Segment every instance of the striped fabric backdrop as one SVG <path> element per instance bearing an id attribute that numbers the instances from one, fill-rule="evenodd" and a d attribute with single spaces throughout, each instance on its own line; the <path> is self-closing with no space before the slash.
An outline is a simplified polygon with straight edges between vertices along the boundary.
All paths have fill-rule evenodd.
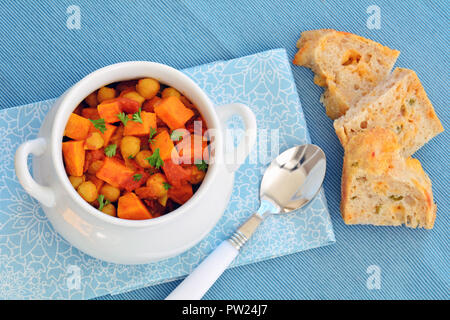
<path id="1" fill-rule="evenodd" d="M 435 228 L 431 231 L 344 225 L 340 217 L 339 208 L 342 150 L 319 101 L 321 89 L 313 84 L 311 71 L 292 65 L 293 72 L 313 143 L 322 147 L 327 154 L 328 166 L 325 189 L 337 241 L 334 245 L 228 270 L 207 294 L 206 299 L 412 299 L 449 299 L 449 207 L 449 108 L 449 1 L 442 0 L 404 1 L 373 0 L 245 1 L 122 1 L 112 0 L 95 2 L 86 0 L 39 1 L 11 0 L 0 3 L 0 109 L 56 97 L 77 81 L 93 70 L 115 62 L 131 60 L 151 60 L 168 64 L 180 69 L 224 59 L 229 59 L 283 46 L 292 58 L 296 51 L 295 44 L 302 30 L 332 28 L 355 33 L 401 51 L 396 66 L 415 69 L 446 130 L 415 154 L 432 180 L 438 211 Z M 179 282 L 172 282 L 107 298 L 160 299 L 165 297 Z M 69 29 L 67 7 L 77 4 L 81 15 L 81 29 Z M 372 265 L 381 272 L 380 288 L 372 290 L 366 285 L 373 269 Z M 373 14 L 373 5 L 380 11 L 380 28 L 373 29 L 368 21 Z"/>

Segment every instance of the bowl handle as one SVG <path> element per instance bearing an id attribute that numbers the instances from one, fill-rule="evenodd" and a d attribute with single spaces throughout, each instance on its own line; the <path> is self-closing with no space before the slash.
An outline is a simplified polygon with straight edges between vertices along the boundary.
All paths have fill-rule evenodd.
<path id="1" fill-rule="evenodd" d="M 23 143 L 18 148 L 15 155 L 15 170 L 19 181 L 23 188 L 33 197 L 45 206 L 50 207 L 54 207 L 56 203 L 55 199 L 55 195 L 52 189 L 41 185 L 36 182 L 31 175 L 28 168 L 27 160 L 30 153 L 36 156 L 42 155 L 47 148 L 47 144 L 45 138 L 38 138 Z"/>
<path id="2" fill-rule="evenodd" d="M 216 111 L 222 124 L 222 128 L 224 128 L 224 134 L 226 139 L 226 123 L 233 115 L 237 115 L 242 118 L 245 128 L 244 136 L 237 147 L 230 151 L 228 150 L 225 151 L 225 163 L 228 169 L 232 172 L 236 171 L 244 162 L 256 141 L 257 127 L 255 115 L 248 106 L 240 103 L 234 103 L 217 107 L 216 106 Z M 229 159 L 233 159 L 230 162 Z"/>

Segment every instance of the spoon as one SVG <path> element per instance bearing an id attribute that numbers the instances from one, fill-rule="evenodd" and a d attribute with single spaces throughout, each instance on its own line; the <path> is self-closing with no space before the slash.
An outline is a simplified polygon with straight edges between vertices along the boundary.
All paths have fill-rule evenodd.
<path id="1" fill-rule="evenodd" d="M 165 300 L 200 300 L 203 296 L 235 258 L 244 244 L 248 241 L 257 228 L 266 217 L 273 214 L 287 213 L 303 207 L 313 199 L 321 187 L 326 172 L 326 158 L 324 152 L 317 146 L 309 144 L 289 148 L 273 160 L 266 170 L 262 179 L 260 189 L 260 208 L 228 239 L 224 241 L 168 296 Z"/>

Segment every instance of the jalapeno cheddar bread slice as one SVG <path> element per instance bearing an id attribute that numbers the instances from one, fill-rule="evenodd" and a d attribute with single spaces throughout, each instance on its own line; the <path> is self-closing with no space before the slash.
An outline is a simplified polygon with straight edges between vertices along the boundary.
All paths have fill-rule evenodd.
<path id="1" fill-rule="evenodd" d="M 334 121 L 334 127 L 342 145 L 345 146 L 352 137 L 362 132 L 377 127 L 387 128 L 394 132 L 401 147 L 401 151 L 404 156 L 410 156 L 432 138 L 444 130 L 426 93 L 415 72 L 409 69 L 397 68 L 385 81 L 381 83 L 369 94 L 364 97 L 342 117 Z"/>
<path id="2" fill-rule="evenodd" d="M 346 146 L 344 160 L 342 180 L 342 189 L 341 210 L 345 224 L 368 224 L 382 226 L 397 226 L 404 225 L 411 228 L 422 227 L 429 229 L 433 228 L 436 212 L 436 206 L 433 201 L 431 181 L 423 170 L 419 161 L 410 157 L 406 158 L 401 155 L 401 147 L 398 143 L 396 134 L 389 129 L 381 128 L 373 128 L 352 137 Z"/>
<path id="3" fill-rule="evenodd" d="M 371 40 L 349 33 L 328 29 L 304 31 L 296 45 L 299 49 L 293 61 L 296 64 L 310 68 L 315 73 L 314 82 L 325 89 L 321 99 L 326 109 L 326 113 L 330 118 L 335 119 L 341 116 L 362 97 L 371 91 L 377 84 L 388 76 L 400 52 L 389 48 Z"/>

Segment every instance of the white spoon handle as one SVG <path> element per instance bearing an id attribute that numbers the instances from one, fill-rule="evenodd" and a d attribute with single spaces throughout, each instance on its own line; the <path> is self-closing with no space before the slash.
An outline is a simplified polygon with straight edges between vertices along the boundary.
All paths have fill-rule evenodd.
<path id="1" fill-rule="evenodd" d="M 236 257 L 239 251 L 226 239 L 175 289 L 165 300 L 200 300 L 209 289 Z"/>
<path id="2" fill-rule="evenodd" d="M 235 258 L 239 252 L 240 248 L 248 241 L 264 218 L 255 212 L 229 239 L 224 241 L 197 267 L 165 300 L 200 300 L 203 296 Z"/>

